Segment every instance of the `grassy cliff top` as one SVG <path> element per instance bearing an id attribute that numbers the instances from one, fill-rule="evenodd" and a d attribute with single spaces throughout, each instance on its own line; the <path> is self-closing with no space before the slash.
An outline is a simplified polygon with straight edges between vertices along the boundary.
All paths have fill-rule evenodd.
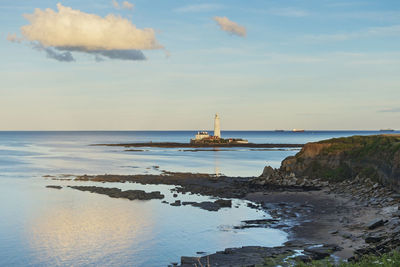
<path id="1" fill-rule="evenodd" d="M 387 135 L 356 136 L 339 138 L 335 138 L 318 142 L 316 144 L 323 144 L 328 145 L 322 149 L 321 153 L 326 155 L 331 154 L 346 153 L 352 156 L 362 157 L 363 156 L 376 156 L 382 153 L 388 155 L 392 155 L 400 150 L 400 135 L 391 135 L 387 134 Z"/>
<path id="2" fill-rule="evenodd" d="M 306 176 L 314 178 L 320 178 L 339 181 L 347 179 L 351 179 L 357 176 L 365 178 L 370 178 L 375 181 L 396 186 L 400 192 L 400 135 L 372 135 L 368 136 L 356 136 L 337 138 L 316 142 L 306 144 L 299 153 L 292 157 L 288 157 L 282 162 L 281 169 L 287 172 L 293 172 L 299 176 Z"/>

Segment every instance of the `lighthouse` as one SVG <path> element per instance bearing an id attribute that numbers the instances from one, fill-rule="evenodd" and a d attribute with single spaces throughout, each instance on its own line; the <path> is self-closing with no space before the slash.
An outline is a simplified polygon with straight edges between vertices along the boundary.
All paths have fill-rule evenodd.
<path id="1" fill-rule="evenodd" d="M 248 140 L 243 139 L 239 138 L 227 138 L 225 139 L 221 138 L 220 122 L 220 118 L 218 114 L 215 114 L 214 123 L 214 135 L 212 136 L 209 135 L 208 132 L 203 131 L 199 131 L 195 136 L 195 138 L 190 139 L 190 144 L 194 144 L 199 146 L 200 147 L 204 146 L 205 147 L 210 147 L 210 145 L 215 146 L 213 147 L 224 146 L 230 146 L 244 144 L 248 144 Z"/>
<path id="2" fill-rule="evenodd" d="M 214 125 L 214 137 L 216 137 L 221 138 L 220 127 L 220 118 L 218 114 L 215 114 Z"/>

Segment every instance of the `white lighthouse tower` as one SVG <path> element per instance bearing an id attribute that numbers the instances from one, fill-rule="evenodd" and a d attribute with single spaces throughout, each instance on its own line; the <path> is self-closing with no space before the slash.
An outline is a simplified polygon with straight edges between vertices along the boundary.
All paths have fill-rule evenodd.
<path id="1" fill-rule="evenodd" d="M 221 138 L 220 127 L 220 118 L 218 114 L 215 115 L 214 124 L 214 136 L 220 138 Z"/>

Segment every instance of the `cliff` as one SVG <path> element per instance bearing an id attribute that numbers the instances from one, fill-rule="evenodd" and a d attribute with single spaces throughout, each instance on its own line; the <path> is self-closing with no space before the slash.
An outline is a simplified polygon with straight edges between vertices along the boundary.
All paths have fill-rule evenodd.
<path id="1" fill-rule="evenodd" d="M 383 184 L 392 186 L 398 190 L 400 189 L 400 135 L 375 135 L 373 136 L 355 136 L 343 138 L 336 138 L 313 143 L 308 143 L 303 147 L 301 151 L 294 156 L 286 158 L 282 163 L 280 169 L 280 173 L 294 173 L 296 177 L 305 177 L 322 179 L 330 181 L 339 181 L 356 178 L 369 178 L 375 181 Z"/>

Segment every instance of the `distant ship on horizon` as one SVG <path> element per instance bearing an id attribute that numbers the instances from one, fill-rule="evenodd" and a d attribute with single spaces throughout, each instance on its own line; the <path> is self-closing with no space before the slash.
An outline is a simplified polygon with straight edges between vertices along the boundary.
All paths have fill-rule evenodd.
<path id="1" fill-rule="evenodd" d="M 305 132 L 305 130 L 303 129 L 293 129 L 292 132 Z"/>

